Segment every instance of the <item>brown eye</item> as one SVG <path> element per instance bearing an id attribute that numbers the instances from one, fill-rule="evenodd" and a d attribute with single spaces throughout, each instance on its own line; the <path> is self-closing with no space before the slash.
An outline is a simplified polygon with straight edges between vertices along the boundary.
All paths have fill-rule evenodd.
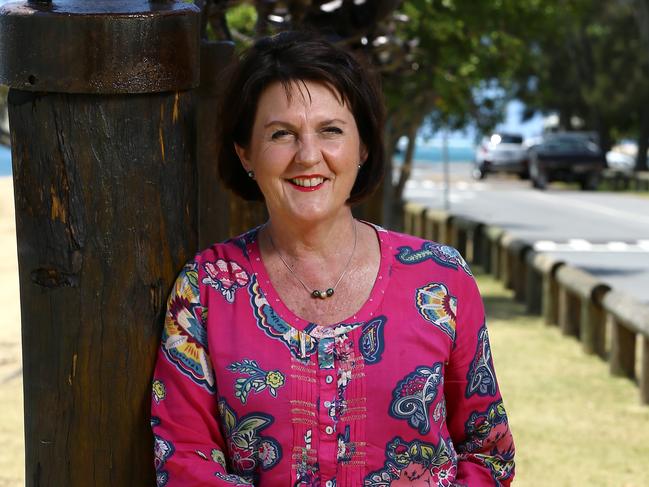
<path id="1" fill-rule="evenodd" d="M 288 130 L 282 129 L 273 132 L 271 136 L 272 140 L 279 140 L 284 139 L 290 136 L 291 136 L 291 134 Z"/>
<path id="2" fill-rule="evenodd" d="M 328 126 L 323 129 L 323 132 L 327 134 L 334 134 L 338 135 L 343 134 L 343 132 L 340 128 L 333 126 Z"/>

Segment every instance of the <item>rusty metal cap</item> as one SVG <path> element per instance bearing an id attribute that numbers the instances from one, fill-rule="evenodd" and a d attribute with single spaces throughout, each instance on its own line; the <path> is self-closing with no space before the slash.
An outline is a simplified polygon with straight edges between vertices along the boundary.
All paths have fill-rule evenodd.
<path id="1" fill-rule="evenodd" d="M 0 83 L 18 89 L 43 92 L 110 94 L 127 93 L 147 93 L 186 90 L 199 85 L 200 11 L 193 3 L 172 1 L 118 0 L 54 0 L 13 2 L 0 7 Z"/>

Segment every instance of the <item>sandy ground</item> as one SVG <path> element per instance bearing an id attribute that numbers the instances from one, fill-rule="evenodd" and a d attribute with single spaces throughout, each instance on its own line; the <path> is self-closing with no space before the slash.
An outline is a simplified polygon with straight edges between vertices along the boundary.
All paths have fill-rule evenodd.
<path id="1" fill-rule="evenodd" d="M 0 446 L 0 487 L 15 487 L 24 485 L 24 447 L 21 353 L 19 292 L 12 178 L 8 177 L 0 177 L 0 309 L 2 313 L 0 317 Z"/>

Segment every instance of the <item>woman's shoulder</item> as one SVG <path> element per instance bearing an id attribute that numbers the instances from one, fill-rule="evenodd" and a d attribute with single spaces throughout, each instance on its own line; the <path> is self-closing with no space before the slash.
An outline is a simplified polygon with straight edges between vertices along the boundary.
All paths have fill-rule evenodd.
<path id="1" fill-rule="evenodd" d="M 468 276 L 472 276 L 471 272 L 467 263 L 459 251 L 450 245 L 429 240 L 419 237 L 403 233 L 388 231 L 391 244 L 395 252 L 395 260 L 399 263 L 408 266 L 425 262 L 431 262 L 445 268 L 461 271 Z"/>
<path id="2" fill-rule="evenodd" d="M 251 246 L 256 242 L 258 230 L 258 226 L 241 234 L 230 238 L 224 241 L 215 243 L 204 249 L 196 253 L 193 260 L 198 263 L 211 262 L 222 260 L 228 262 L 236 262 L 240 265 L 244 265 L 249 261 Z"/>

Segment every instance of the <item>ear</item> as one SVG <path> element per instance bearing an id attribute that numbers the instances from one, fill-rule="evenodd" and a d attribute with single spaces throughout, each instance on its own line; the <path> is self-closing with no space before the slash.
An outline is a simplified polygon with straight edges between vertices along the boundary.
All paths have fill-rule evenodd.
<path id="1" fill-rule="evenodd" d="M 365 163 L 367 159 L 369 154 L 368 153 L 367 146 L 366 148 L 365 144 L 361 143 L 360 148 L 360 156 L 359 160 L 361 165 Z"/>
<path id="2" fill-rule="evenodd" d="M 249 160 L 246 153 L 247 152 L 245 148 L 241 146 L 236 143 L 234 143 L 235 152 L 236 152 L 238 156 L 245 171 L 246 172 L 250 171 L 252 169 L 250 165 Z"/>

